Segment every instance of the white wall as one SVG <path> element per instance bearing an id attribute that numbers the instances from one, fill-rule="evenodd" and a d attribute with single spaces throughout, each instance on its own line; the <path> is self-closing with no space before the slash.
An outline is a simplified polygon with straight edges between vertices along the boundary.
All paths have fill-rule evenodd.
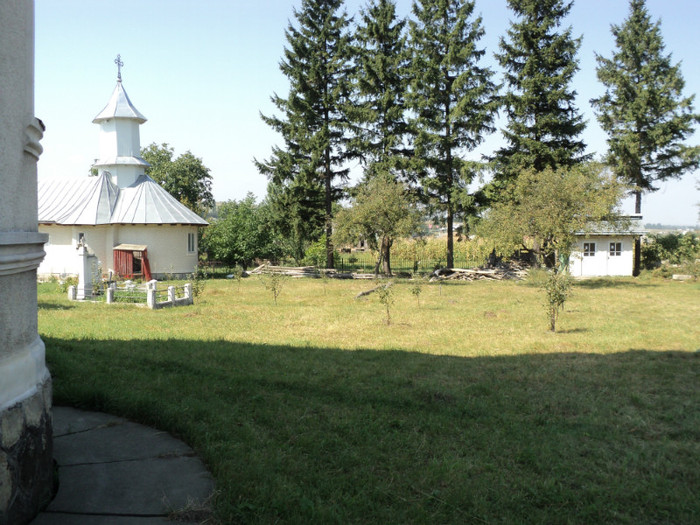
<path id="1" fill-rule="evenodd" d="M 634 238 L 630 236 L 592 236 L 588 238 L 581 238 L 577 241 L 575 250 L 572 254 L 570 260 L 570 271 L 573 276 L 631 276 L 633 272 L 633 258 Z M 622 251 L 620 256 L 610 256 L 610 243 L 622 243 Z M 583 256 L 584 243 L 595 243 L 595 254 L 591 256 Z"/>
<path id="2" fill-rule="evenodd" d="M 80 232 L 84 234 L 85 241 L 90 249 L 97 257 L 103 273 L 113 270 L 113 247 L 120 244 L 139 244 L 147 246 L 149 262 L 152 274 L 189 274 L 195 271 L 198 260 L 197 251 L 188 254 L 188 233 L 192 233 L 197 239 L 197 227 L 184 225 L 129 225 L 83 226 L 40 225 L 39 232 L 49 233 L 49 243 L 45 246 L 46 256 L 38 270 L 39 276 L 70 274 L 77 275 L 80 262 L 76 248 Z"/>
<path id="3" fill-rule="evenodd" d="M 197 226 L 175 225 L 130 225 L 128 226 L 118 226 L 115 232 L 114 245 L 125 243 L 147 245 L 148 257 L 152 274 L 189 274 L 195 271 L 198 260 L 197 250 L 193 253 L 188 253 L 187 233 L 194 233 L 196 238 Z M 110 269 L 113 262 L 110 261 Z"/>

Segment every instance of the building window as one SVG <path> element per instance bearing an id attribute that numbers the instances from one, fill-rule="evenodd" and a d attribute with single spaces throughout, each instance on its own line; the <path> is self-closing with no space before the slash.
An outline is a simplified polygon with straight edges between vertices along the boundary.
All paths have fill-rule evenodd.
<path id="1" fill-rule="evenodd" d="M 593 242 L 587 242 L 583 244 L 583 253 L 584 257 L 591 257 L 595 255 L 595 249 L 596 251 L 595 243 Z"/>
<path id="2" fill-rule="evenodd" d="M 622 243 L 620 242 L 611 242 L 609 248 L 609 255 L 612 256 L 621 256 L 622 252 Z"/>
<path id="3" fill-rule="evenodd" d="M 196 252 L 196 238 L 194 233 L 188 233 L 188 253 L 192 254 Z"/>

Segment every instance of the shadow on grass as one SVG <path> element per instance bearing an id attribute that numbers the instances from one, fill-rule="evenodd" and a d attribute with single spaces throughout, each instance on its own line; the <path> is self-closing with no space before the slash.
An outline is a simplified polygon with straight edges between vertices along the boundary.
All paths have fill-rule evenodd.
<path id="1" fill-rule="evenodd" d="M 71 304 L 67 304 L 64 302 L 54 302 L 43 299 L 39 301 L 38 308 L 40 310 L 44 309 L 45 310 L 68 310 L 76 308 Z"/>
<path id="2" fill-rule="evenodd" d="M 188 441 L 202 456 L 215 476 L 220 494 L 215 506 L 222 523 L 401 523 L 530 522 L 578 522 L 690 523 L 700 514 L 700 500 L 694 496 L 700 483 L 700 423 L 699 354 L 637 350 L 607 355 L 570 353 L 461 358 L 406 352 L 241 344 L 223 341 L 151 340 L 134 341 L 59 339 L 46 337 L 47 359 L 53 376 L 55 403 L 109 412 L 166 430 Z"/>

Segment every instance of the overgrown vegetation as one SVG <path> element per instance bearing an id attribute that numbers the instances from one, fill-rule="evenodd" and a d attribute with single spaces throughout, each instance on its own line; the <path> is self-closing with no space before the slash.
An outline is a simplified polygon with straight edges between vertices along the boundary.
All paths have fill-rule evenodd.
<path id="1" fill-rule="evenodd" d="M 579 281 L 552 335 L 541 321 L 541 289 L 507 281 L 460 283 L 426 284 L 417 310 L 409 281 L 395 283 L 391 326 L 378 319 L 376 305 L 352 300 L 368 284 L 354 281 L 289 280 L 276 308 L 271 308 L 268 294 L 255 278 L 242 280 L 240 292 L 225 281 L 210 281 L 193 307 L 153 311 L 120 305 L 70 303 L 53 283 L 39 286 L 39 331 L 46 344 L 56 403 L 110 412 L 168 431 L 188 442 L 202 456 L 215 477 L 220 494 L 214 505 L 221 523 L 559 523 L 694 523 L 699 515 L 700 455 L 698 447 L 700 359 L 695 351 L 700 339 L 698 285 L 645 278 Z"/>

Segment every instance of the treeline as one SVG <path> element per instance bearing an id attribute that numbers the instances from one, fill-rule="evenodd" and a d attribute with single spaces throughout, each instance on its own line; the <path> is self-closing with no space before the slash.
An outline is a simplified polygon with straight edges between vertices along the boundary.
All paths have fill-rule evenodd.
<path id="1" fill-rule="evenodd" d="M 300 262 L 311 244 L 324 239 L 326 267 L 333 268 L 334 244 L 364 239 L 381 254 L 387 274 L 392 240 L 416 232 L 426 215 L 444 221 L 447 233 L 445 265 L 453 266 L 455 224 L 459 222 L 465 235 L 482 221 L 491 235 L 512 241 L 527 234 L 544 255 L 569 249 L 573 232 L 585 221 L 612 217 L 623 188 L 636 194 L 639 214 L 642 193 L 655 190 L 654 181 L 677 177 L 699 166 L 700 148 L 684 145 L 699 117 L 693 113 L 692 97 L 684 97 L 681 72 L 664 50 L 659 23 L 651 20 L 643 0 L 631 0 L 629 16 L 621 26 L 612 26 L 617 48 L 611 57 L 598 56 L 598 75 L 606 94 L 591 102 L 609 139 L 605 165 L 592 164 L 581 136 L 586 125 L 576 104 L 572 79 L 578 68 L 577 54 L 582 40 L 565 23 L 573 3 L 562 0 L 507 0 L 512 22 L 494 55 L 505 73 L 501 79 L 485 63 L 486 50 L 479 43 L 486 31 L 475 10 L 475 2 L 466 0 L 413 0 L 411 17 L 400 19 L 393 0 L 372 0 L 352 19 L 340 0 L 302 0 L 286 32 L 287 43 L 279 66 L 290 83 L 287 96 L 272 95 L 278 114 L 261 116 L 283 138 L 266 159 L 255 159 L 258 170 L 269 178 L 268 195 L 261 205 L 247 200 L 229 205 L 218 220 L 227 221 L 241 205 L 256 210 L 264 220 L 260 231 L 274 240 L 266 244 L 266 256 L 291 257 Z M 476 162 L 467 158 L 494 129 L 498 113 L 505 115 L 504 146 Z M 214 242 L 219 225 L 213 225 L 202 243 L 214 257 L 223 258 L 225 242 Z M 362 177 L 356 187 L 347 187 L 350 165 L 361 165 Z M 471 183 L 486 173 L 490 182 L 473 191 Z M 554 220 L 556 228 L 528 229 L 528 224 L 543 224 Z M 539 216 L 555 199 L 561 207 Z M 500 216 L 499 225 L 488 225 L 490 214 Z M 517 217 L 517 223 L 504 226 L 503 217 Z M 348 197 L 352 206 L 344 210 L 339 203 Z M 576 215 L 556 211 L 576 208 Z M 537 207 L 525 202 L 537 196 Z"/>

